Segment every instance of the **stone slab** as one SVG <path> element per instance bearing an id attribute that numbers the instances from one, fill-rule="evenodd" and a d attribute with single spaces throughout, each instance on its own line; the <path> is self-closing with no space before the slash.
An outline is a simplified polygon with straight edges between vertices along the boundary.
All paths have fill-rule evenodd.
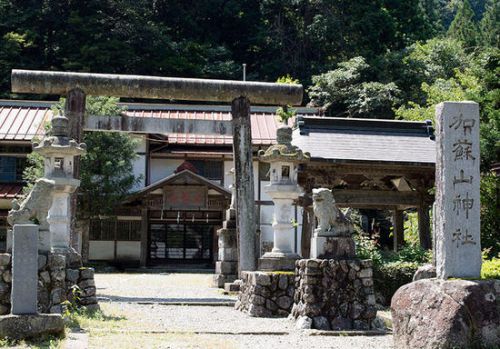
<path id="1" fill-rule="evenodd" d="M 295 270 L 295 263 L 299 256 L 289 258 L 283 257 L 268 257 L 265 255 L 270 253 L 266 253 L 262 258 L 259 258 L 259 270 L 268 271 L 291 271 Z"/>
<path id="2" fill-rule="evenodd" d="M 12 314 L 18 315 L 23 314 L 37 314 L 37 298 L 38 276 L 38 233 L 39 229 L 37 225 L 31 224 L 16 224 L 13 228 L 12 282 L 11 302 L 12 306 Z"/>
<path id="3" fill-rule="evenodd" d="M 0 316 L 0 338 L 7 338 L 19 340 L 24 339 L 34 339 L 39 338 L 44 335 L 64 335 L 64 323 L 61 314 L 45 314 L 23 315 L 10 315 Z"/>
<path id="4" fill-rule="evenodd" d="M 479 109 L 478 104 L 473 102 L 443 102 L 436 107 L 436 144 L 437 148 L 436 171 L 436 204 L 435 208 L 436 250 L 436 267 L 437 277 L 443 279 L 454 277 L 459 278 L 480 278 L 481 265 L 480 222 L 480 197 L 479 188 L 480 184 Z"/>

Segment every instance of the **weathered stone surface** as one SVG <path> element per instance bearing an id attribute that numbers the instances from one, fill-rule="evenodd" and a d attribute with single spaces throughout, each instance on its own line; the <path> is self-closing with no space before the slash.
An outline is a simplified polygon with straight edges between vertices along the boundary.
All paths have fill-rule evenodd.
<path id="1" fill-rule="evenodd" d="M 295 324 L 295 327 L 298 329 L 311 329 L 312 327 L 313 320 L 310 318 L 306 316 L 302 316 L 298 318 Z"/>
<path id="2" fill-rule="evenodd" d="M 246 96 L 255 104 L 286 105 L 300 105 L 303 97 L 303 86 L 298 84 L 280 84 L 260 82 L 248 82 L 225 80 L 201 79 L 194 79 L 129 75 L 43 71 L 12 70 L 12 92 L 15 92 L 64 95 L 77 85 L 89 95 L 110 95 L 122 97 L 171 99 L 219 102 L 229 102 L 240 96 Z"/>
<path id="3" fill-rule="evenodd" d="M 321 327 L 325 328 L 330 327 L 336 330 L 348 330 L 354 328 L 371 329 L 373 321 L 376 317 L 375 300 L 370 263 L 356 259 L 344 260 L 331 259 L 329 260 L 313 260 L 301 261 L 296 264 L 296 270 L 294 304 L 292 310 L 292 316 L 297 319 L 304 316 L 314 319 L 326 319 Z"/>
<path id="4" fill-rule="evenodd" d="M 2 304 L 0 304 L 0 315 L 4 315 L 9 314 L 10 310 L 11 309 L 7 306 Z"/>
<path id="5" fill-rule="evenodd" d="M 78 286 L 82 289 L 89 287 L 95 287 L 95 283 L 94 279 L 87 279 L 89 280 L 84 280 L 78 283 Z"/>
<path id="6" fill-rule="evenodd" d="M 40 273 L 39 272 L 39 277 L 41 281 L 45 284 L 49 285 L 51 281 L 49 272 L 48 271 L 44 271 Z"/>
<path id="7" fill-rule="evenodd" d="M 37 258 L 38 260 L 38 226 L 31 224 L 16 224 L 13 228 L 13 242 L 12 271 L 13 277 L 11 294 L 12 314 L 18 315 L 25 314 L 37 314 L 38 267 Z"/>
<path id="8" fill-rule="evenodd" d="M 46 266 L 47 262 L 47 256 L 42 254 L 39 254 L 38 257 L 38 270 L 41 270 Z"/>
<path id="9" fill-rule="evenodd" d="M 34 315 L 6 315 L 0 317 L 0 338 L 8 338 L 20 340 L 21 339 L 34 339 L 39 338 L 44 335 L 63 335 L 64 331 L 64 324 L 61 315 L 57 314 L 38 314 Z"/>
<path id="10" fill-rule="evenodd" d="M 10 265 L 11 259 L 11 254 L 7 253 L 0 253 L 0 266 L 6 266 Z"/>
<path id="11" fill-rule="evenodd" d="M 395 346 L 401 348 L 467 348 L 476 347 L 495 348 L 500 346 L 500 280 L 477 281 L 426 279 L 405 285 L 398 290 L 392 298 L 391 307 Z"/>
<path id="12" fill-rule="evenodd" d="M 284 274 L 280 273 L 262 272 L 243 272 L 240 287 L 240 291 L 235 308 L 248 313 L 253 316 L 264 317 L 286 317 L 290 313 L 293 302 L 293 285 L 294 275 L 291 273 Z M 288 285 L 285 290 L 279 287 L 280 281 L 282 285 Z M 285 281 L 281 280 L 286 277 Z M 288 290 L 291 286 L 292 290 Z"/>
<path id="13" fill-rule="evenodd" d="M 427 264 L 418 268 L 413 277 L 413 281 L 417 281 L 422 279 L 426 279 L 435 278 L 436 276 L 436 269 L 433 265 L 429 264 Z"/>
<path id="14" fill-rule="evenodd" d="M 326 317 L 322 316 L 317 316 L 319 317 L 315 317 L 311 320 L 313 320 L 312 324 L 312 328 L 320 330 L 327 330 L 325 331 L 331 330 L 331 327 L 329 321 Z"/>
<path id="15" fill-rule="evenodd" d="M 62 254 L 49 254 L 48 259 L 48 266 L 51 270 L 55 270 L 60 268 L 64 269 L 66 266 L 66 256 Z"/>
<path id="16" fill-rule="evenodd" d="M 10 270 L 6 270 L 8 271 L 5 271 L 2 275 L 3 280 L 7 283 L 11 283 L 12 281 L 12 275 Z"/>
<path id="17" fill-rule="evenodd" d="M 479 278 L 481 269 L 480 218 L 480 180 L 479 107 L 477 103 L 471 102 L 443 102 L 436 107 L 436 144 L 437 150 L 436 171 L 435 232 L 436 240 L 435 255 L 437 277 L 442 279 L 453 278 Z"/>
<path id="18" fill-rule="evenodd" d="M 77 269 L 67 269 L 66 272 L 66 280 L 71 283 L 76 284 L 79 279 L 80 275 L 80 271 Z"/>
<path id="19" fill-rule="evenodd" d="M 50 296 L 52 304 L 58 304 L 62 303 L 65 299 L 64 298 L 64 293 L 62 289 L 60 288 L 56 288 L 51 291 L 51 296 Z"/>

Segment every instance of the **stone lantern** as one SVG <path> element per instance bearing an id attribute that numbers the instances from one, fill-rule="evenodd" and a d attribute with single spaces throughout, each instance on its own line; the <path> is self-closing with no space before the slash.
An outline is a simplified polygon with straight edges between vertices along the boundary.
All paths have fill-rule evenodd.
<path id="1" fill-rule="evenodd" d="M 55 116 L 52 120 L 52 129 L 50 135 L 43 138 L 40 144 L 33 144 L 33 150 L 44 157 L 44 178 L 53 183 L 52 196 L 52 203 L 48 211 L 47 220 L 49 224 L 50 238 L 50 246 L 51 252 L 68 252 L 70 245 L 70 226 L 71 220 L 70 197 L 80 184 L 80 181 L 74 178 L 74 157 L 82 155 L 86 152 L 86 145 L 82 143 L 78 144 L 75 140 L 69 138 L 69 133 L 68 126 L 69 120 L 63 116 Z"/>
<path id="2" fill-rule="evenodd" d="M 274 204 L 273 226 L 274 240 L 273 251 L 265 253 L 259 261 L 259 269 L 264 270 L 293 270 L 295 267 L 295 260 L 301 257 L 294 252 L 294 240 L 293 202 L 301 195 L 302 191 L 297 183 L 298 165 L 304 162 L 309 161 L 310 157 L 309 153 L 303 153 L 298 147 L 291 145 L 292 135 L 292 129 L 287 126 L 283 126 L 277 129 L 277 144 L 270 147 L 265 151 L 259 151 L 259 160 L 270 163 L 270 184 L 266 185 L 264 189 L 267 194 L 271 197 Z"/>

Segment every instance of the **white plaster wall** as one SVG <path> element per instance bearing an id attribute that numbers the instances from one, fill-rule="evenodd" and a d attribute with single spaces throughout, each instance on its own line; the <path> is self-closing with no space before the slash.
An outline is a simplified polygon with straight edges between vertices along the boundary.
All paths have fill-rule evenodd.
<path id="1" fill-rule="evenodd" d="M 182 159 L 175 159 L 153 158 L 150 162 L 150 172 L 151 180 L 150 184 L 153 184 L 158 181 L 174 173 L 175 169 L 179 166 L 184 162 Z"/>
<path id="2" fill-rule="evenodd" d="M 261 181 L 261 200 L 264 201 L 272 201 L 272 198 L 266 193 L 265 186 L 271 183 L 269 182 L 271 181 Z"/>
<path id="3" fill-rule="evenodd" d="M 258 200 L 258 192 L 259 192 L 258 188 L 259 188 L 258 184 L 259 176 L 258 169 L 259 169 L 258 165 L 258 161 L 253 161 L 253 166 L 254 184 L 254 195 L 256 200 Z"/>
<path id="4" fill-rule="evenodd" d="M 132 192 L 135 191 L 139 190 L 145 186 L 146 177 L 146 156 L 144 155 L 138 155 L 136 159 L 133 162 L 133 173 L 136 178 L 140 178 L 139 182 L 131 189 Z"/>
<path id="5" fill-rule="evenodd" d="M 224 168 L 223 166 L 224 174 L 224 187 L 228 189 L 229 189 L 229 187 L 233 182 L 233 175 L 228 172 L 234 167 L 234 165 L 233 161 L 224 161 Z"/>
<path id="6" fill-rule="evenodd" d="M 120 260 L 140 260 L 140 241 L 117 241 L 117 259 Z"/>
<path id="7" fill-rule="evenodd" d="M 89 241 L 89 260 L 114 260 L 114 241 Z"/>

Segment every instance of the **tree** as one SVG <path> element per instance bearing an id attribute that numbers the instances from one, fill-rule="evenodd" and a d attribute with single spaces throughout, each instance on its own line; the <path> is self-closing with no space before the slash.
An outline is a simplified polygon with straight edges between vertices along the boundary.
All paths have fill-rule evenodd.
<path id="1" fill-rule="evenodd" d="M 362 117 L 379 118 L 393 118 L 392 108 L 398 101 L 399 88 L 393 83 L 384 83 L 368 81 L 369 71 L 369 66 L 363 57 L 356 57 L 347 61 L 339 63 L 337 69 L 312 77 L 313 85 L 309 90 L 309 95 L 312 105 L 325 109 L 327 115 L 332 116 Z"/>
<path id="2" fill-rule="evenodd" d="M 136 144 L 132 137 L 125 133 L 111 132 L 86 132 L 82 141 L 87 144 L 87 152 L 81 159 L 81 178 L 79 205 L 77 213 L 79 217 L 85 219 L 100 214 L 113 214 L 113 210 L 127 195 L 139 179 L 133 175 L 133 160 L 136 156 L 135 150 Z M 118 99 L 111 97 L 92 97 L 88 96 L 86 104 L 86 115 L 105 115 L 110 116 L 119 115 L 124 109 L 117 104 Z M 28 156 L 29 165 L 23 173 L 23 177 L 29 186 L 43 175 L 43 160 L 40 155 L 33 153 Z M 54 113 L 59 113 L 63 110 L 64 98 L 52 107 Z"/>
<path id="3" fill-rule="evenodd" d="M 496 0 L 489 0 L 486 5 L 484 14 L 482 19 L 480 23 L 481 35 L 481 44 L 487 46 L 499 48 L 500 46 L 500 2 Z"/>
<path id="4" fill-rule="evenodd" d="M 84 134 L 83 141 L 87 146 L 87 152 L 81 159 L 81 191 L 79 215 L 83 217 L 91 217 L 95 215 L 113 215 L 113 211 L 127 195 L 139 179 L 133 175 L 133 160 L 137 156 L 135 152 L 136 144 L 132 137 L 126 133 L 112 132 L 88 132 Z M 86 115 L 101 115 L 112 116 L 121 114 L 125 109 L 117 105 L 118 99 L 110 97 L 87 97 Z"/>
<path id="5" fill-rule="evenodd" d="M 474 17 L 474 13 L 470 4 L 468 0 L 463 0 L 463 1 L 456 14 L 448 30 L 448 36 L 462 42 L 466 48 L 472 48 L 476 46 L 478 42 L 477 33 L 478 35 L 478 27 L 475 21 Z"/>

